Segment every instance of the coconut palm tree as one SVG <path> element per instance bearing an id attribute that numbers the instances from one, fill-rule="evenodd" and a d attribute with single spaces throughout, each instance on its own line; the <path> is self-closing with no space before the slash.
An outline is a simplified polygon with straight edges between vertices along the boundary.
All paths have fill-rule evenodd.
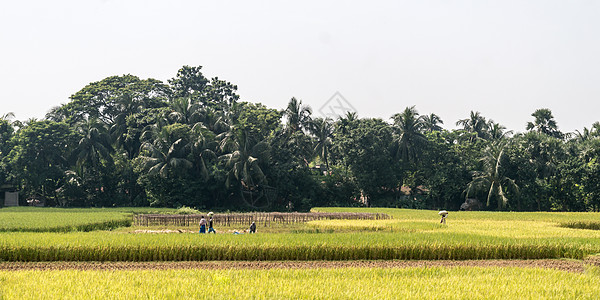
<path id="1" fill-rule="evenodd" d="M 231 121 L 223 111 L 216 110 L 211 107 L 203 107 L 197 110 L 197 115 L 199 122 L 195 123 L 192 128 L 195 131 L 202 129 L 208 130 L 216 134 L 220 134 L 231 129 Z"/>
<path id="2" fill-rule="evenodd" d="M 259 164 L 260 160 L 268 160 L 268 144 L 263 141 L 254 141 L 245 130 L 234 128 L 231 130 L 223 133 L 217 136 L 217 140 L 219 140 L 219 149 L 223 154 L 219 156 L 219 160 L 223 161 L 228 172 L 228 175 L 225 183 L 228 187 L 232 186 L 232 180 L 235 180 L 242 188 L 251 190 L 255 188 L 266 180 L 266 178 Z"/>
<path id="3" fill-rule="evenodd" d="M 463 126 L 463 131 L 473 134 L 469 140 L 473 141 L 478 138 L 485 139 L 487 136 L 488 123 L 487 123 L 485 118 L 478 112 L 470 111 L 470 117 L 466 119 L 462 119 L 456 122 L 456 126 L 457 125 Z"/>
<path id="4" fill-rule="evenodd" d="M 308 106 L 302 105 L 302 101 L 295 98 L 292 98 L 288 104 L 287 108 L 285 109 L 283 113 L 287 120 L 286 131 L 290 134 L 299 131 L 308 130 L 311 119 L 312 109 Z"/>
<path id="5" fill-rule="evenodd" d="M 592 131 L 589 129 L 585 127 L 584 127 L 582 132 L 581 132 L 578 130 L 575 131 L 574 138 L 576 140 L 579 142 L 585 142 L 591 139 L 592 137 Z"/>
<path id="6" fill-rule="evenodd" d="M 501 164 L 504 154 L 505 143 L 499 142 L 490 145 L 485 149 L 483 157 L 479 160 L 482 162 L 483 170 L 474 172 L 472 181 L 467 186 L 465 192 L 468 199 L 472 192 L 481 191 L 486 191 L 487 195 L 487 206 L 490 206 L 492 198 L 496 197 L 498 205 L 498 209 L 505 207 L 509 200 L 506 196 L 505 192 L 505 188 L 511 188 L 518 194 L 519 189 L 514 180 L 507 177 L 502 174 L 502 164 Z"/>
<path id="7" fill-rule="evenodd" d="M 600 122 L 595 122 L 590 129 L 584 127 L 582 133 L 578 130 L 575 131 L 574 136 L 576 140 L 580 142 L 584 142 L 595 138 L 600 137 Z"/>
<path id="8" fill-rule="evenodd" d="M 488 135 L 490 139 L 495 141 L 504 139 L 513 133 L 512 129 L 511 131 L 506 131 L 506 127 L 498 123 L 496 123 L 492 120 L 489 120 L 487 127 L 488 127 Z"/>
<path id="9" fill-rule="evenodd" d="M 403 112 L 392 115 L 393 122 L 394 120 L 393 128 L 395 132 L 396 139 L 395 143 L 396 151 L 396 156 L 400 159 L 406 162 L 414 162 L 418 156 L 419 151 L 419 147 L 423 145 L 427 140 L 423 133 L 423 118 L 419 116 L 418 112 L 414 106 L 410 107 L 407 107 Z"/>
<path id="10" fill-rule="evenodd" d="M 212 135 L 207 135 L 204 131 L 197 128 L 194 132 L 194 139 L 191 145 L 191 157 L 194 161 L 194 164 L 202 179 L 207 180 L 209 176 L 207 165 L 208 161 L 216 159 L 216 155 L 215 152 L 218 146 L 218 144 L 214 139 Z"/>
<path id="11" fill-rule="evenodd" d="M 170 104 L 172 111 L 168 114 L 168 118 L 173 122 L 192 125 L 199 121 L 201 112 L 200 111 L 201 106 L 193 101 L 191 97 L 174 98 Z"/>
<path id="12" fill-rule="evenodd" d="M 600 122 L 597 121 L 593 123 L 590 131 L 591 131 L 592 136 L 596 137 L 600 137 Z"/>
<path id="13" fill-rule="evenodd" d="M 257 141 L 244 130 L 237 128 L 231 130 L 220 134 L 216 139 L 220 141 L 219 149 L 223 154 L 218 157 L 227 172 L 225 186 L 229 188 L 236 186 L 239 190 L 241 198 L 247 206 L 256 209 L 263 209 L 269 207 L 273 201 L 272 192 L 276 190 L 271 187 L 267 186 L 267 181 L 261 167 L 261 163 L 266 163 L 269 159 L 269 145 L 264 141 Z"/>
<path id="14" fill-rule="evenodd" d="M 112 145 L 111 139 L 105 124 L 96 119 L 89 119 L 76 125 L 76 130 L 82 135 L 77 146 L 71 154 L 72 158 L 75 162 L 78 168 L 84 173 L 86 168 L 97 169 L 100 165 L 102 159 L 112 164 L 112 158 L 111 153 L 114 151 Z"/>
<path id="15" fill-rule="evenodd" d="M 432 114 L 422 116 L 423 130 L 426 132 L 430 133 L 436 131 L 440 131 L 444 129 L 438 124 L 443 124 L 443 122 L 439 116 L 433 113 L 430 113 Z"/>
<path id="16" fill-rule="evenodd" d="M 342 116 L 340 116 L 335 124 L 335 130 L 339 133 L 344 134 L 348 133 L 349 127 L 353 124 L 355 124 L 358 119 L 358 114 L 355 112 L 346 112 L 346 115 Z"/>
<path id="17" fill-rule="evenodd" d="M 9 112 L 0 116 L 0 120 L 2 120 L 9 121 L 15 117 L 15 114 L 13 112 Z"/>
<path id="18" fill-rule="evenodd" d="M 332 120 L 329 118 L 317 118 L 311 121 L 310 130 L 312 134 L 316 137 L 316 142 L 314 148 L 314 152 L 322 159 L 326 166 L 327 170 L 329 170 L 328 158 L 329 154 L 330 147 L 332 143 L 333 133 L 334 128 Z"/>
<path id="19" fill-rule="evenodd" d="M 186 170 L 193 167 L 193 163 L 187 158 L 190 150 L 190 144 L 186 137 L 174 136 L 169 130 L 168 126 L 162 127 L 154 126 L 152 130 L 148 130 L 142 135 L 145 141 L 141 145 L 139 158 L 142 162 L 144 167 L 151 174 L 157 174 L 164 178 L 179 170 Z M 154 138 L 150 138 L 152 135 Z"/>
<path id="20" fill-rule="evenodd" d="M 144 102 L 142 100 L 130 93 L 124 93 L 118 97 L 115 102 L 115 108 L 117 112 L 113 123 L 110 127 L 110 132 L 116 147 L 121 149 L 127 156 L 130 160 L 134 158 L 141 145 L 139 139 L 137 138 L 137 134 L 132 135 L 130 131 L 133 128 L 129 128 L 127 124 L 127 119 L 138 113 L 142 112 L 145 107 Z"/>

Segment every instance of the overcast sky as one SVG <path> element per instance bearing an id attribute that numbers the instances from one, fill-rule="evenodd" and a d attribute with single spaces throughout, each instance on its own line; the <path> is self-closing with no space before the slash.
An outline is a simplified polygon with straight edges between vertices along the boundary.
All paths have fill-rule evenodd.
<path id="1" fill-rule="evenodd" d="M 1 1 L 0 9 L 0 115 L 14 111 L 17 119 L 42 118 L 50 108 L 69 101 L 68 97 L 90 83 L 112 75 L 128 74 L 167 81 L 182 65 L 201 66 L 207 78 L 217 76 L 238 85 L 242 100 L 261 103 L 274 108 L 284 108 L 291 97 L 296 97 L 312 107 L 315 113 L 337 92 L 350 102 L 361 117 L 380 117 L 385 119 L 409 106 L 415 105 L 420 114 L 436 113 L 444 120 L 446 128 L 455 128 L 454 123 L 474 110 L 516 131 L 524 131 L 534 109 L 551 108 L 561 130 L 566 132 L 587 127 L 600 119 L 600 1 L 508 1 L 447 1 L 287 1 L 80 1 L 60 1 Z"/>

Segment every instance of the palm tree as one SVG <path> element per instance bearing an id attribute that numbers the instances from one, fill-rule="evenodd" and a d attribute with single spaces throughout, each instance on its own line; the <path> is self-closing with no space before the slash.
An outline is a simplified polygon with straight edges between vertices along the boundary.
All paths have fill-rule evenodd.
<path id="1" fill-rule="evenodd" d="M 62 106 L 55 106 L 49 110 L 45 115 L 45 119 L 57 122 L 66 121 L 67 117 L 62 109 Z"/>
<path id="2" fill-rule="evenodd" d="M 202 129 L 206 129 L 216 134 L 219 134 L 224 132 L 230 130 L 230 120 L 223 111 L 217 110 L 210 107 L 202 107 L 196 112 L 199 122 L 195 123 L 192 128 L 194 131 Z"/>
<path id="3" fill-rule="evenodd" d="M 512 179 L 502 175 L 501 162 L 503 158 L 505 145 L 504 143 L 496 143 L 487 147 L 482 158 L 480 160 L 483 164 L 483 170 L 474 172 L 472 181 L 467 185 L 466 194 L 467 199 L 473 191 L 484 190 L 487 194 L 487 206 L 490 206 L 491 200 L 495 196 L 498 200 L 498 209 L 505 207 L 509 200 L 506 196 L 504 189 L 506 187 L 512 188 L 517 194 L 519 188 Z"/>
<path id="4" fill-rule="evenodd" d="M 135 136 L 131 136 L 130 130 L 132 129 L 127 126 L 127 119 L 134 115 L 143 111 L 144 107 L 144 101 L 143 101 L 129 93 L 125 93 L 117 98 L 115 107 L 118 112 L 117 113 L 113 123 L 110 128 L 110 133 L 117 147 L 122 149 L 130 160 L 134 158 L 141 145 L 136 133 Z"/>
<path id="5" fill-rule="evenodd" d="M 173 138 L 166 127 L 154 126 L 152 130 L 147 130 L 143 135 L 145 142 L 141 145 L 140 150 L 141 155 L 139 157 L 143 164 L 150 174 L 158 174 L 165 179 L 172 173 L 178 170 L 186 170 L 193 167 L 193 163 L 188 158 L 190 147 L 189 142 L 183 137 L 179 137 L 172 143 Z M 150 138 L 154 135 L 154 139 Z"/>
<path id="6" fill-rule="evenodd" d="M 195 140 L 191 144 L 191 157 L 195 160 L 195 164 L 196 168 L 203 180 L 207 180 L 209 176 L 207 165 L 208 161 L 216 158 L 215 151 L 218 145 L 214 140 L 206 136 L 202 130 L 195 130 Z"/>
<path id="7" fill-rule="evenodd" d="M 541 108 L 536 110 L 531 116 L 535 118 L 534 122 L 528 122 L 526 129 L 535 131 L 557 138 L 563 138 L 563 134 L 558 130 L 558 127 L 550 109 L 545 108 Z"/>
<path id="8" fill-rule="evenodd" d="M 77 123 L 77 130 L 82 136 L 77 146 L 71 155 L 77 166 L 84 174 L 86 167 L 93 169 L 99 168 L 102 159 L 106 160 L 107 162 L 112 163 L 112 159 L 111 154 L 113 151 L 111 139 L 105 124 L 96 119 L 89 119 L 84 122 Z"/>
<path id="9" fill-rule="evenodd" d="M 0 120 L 2 120 L 9 121 L 15 117 L 15 114 L 13 112 L 9 112 L 5 114 L 4 113 L 1 117 L 0 115 Z"/>
<path id="10" fill-rule="evenodd" d="M 513 133 L 512 129 L 509 131 L 505 131 L 506 127 L 498 123 L 496 123 L 492 120 L 489 120 L 487 127 L 488 127 L 488 134 L 491 140 L 500 140 L 504 139 L 509 135 Z"/>
<path id="11" fill-rule="evenodd" d="M 585 142 L 591 139 L 592 137 L 592 131 L 589 129 L 585 127 L 583 129 L 583 133 L 578 130 L 575 131 L 574 138 L 579 142 Z"/>
<path id="12" fill-rule="evenodd" d="M 254 209 L 263 209 L 270 206 L 273 200 L 273 194 L 276 194 L 276 189 L 267 186 L 267 181 L 260 165 L 263 162 L 267 162 L 269 158 L 269 145 L 264 141 L 256 141 L 249 135 L 247 131 L 237 128 L 221 134 L 216 138 L 220 140 L 219 149 L 223 154 L 219 156 L 219 160 L 224 163 L 224 166 L 228 173 L 225 183 L 226 188 L 232 187 L 235 183 L 239 188 L 241 199 L 250 207 Z"/>
<path id="13" fill-rule="evenodd" d="M 391 117 L 394 121 L 393 128 L 396 134 L 396 153 L 397 157 L 406 162 L 415 160 L 418 155 L 418 148 L 427 141 L 426 137 L 423 134 L 423 119 L 419 115 L 414 106 L 410 107 L 407 107 L 403 112 L 395 114 Z"/>
<path id="14" fill-rule="evenodd" d="M 302 105 L 302 101 L 295 98 L 292 98 L 288 104 L 287 108 L 284 111 L 284 115 L 287 119 L 287 124 L 286 131 L 291 134 L 291 133 L 308 129 L 311 119 L 312 109 L 308 106 Z"/>
<path id="15" fill-rule="evenodd" d="M 600 137 L 600 122 L 597 122 L 593 123 L 591 128 L 589 129 L 585 127 L 583 129 L 583 133 L 578 130 L 575 131 L 575 139 L 580 142 L 584 142 L 592 139 Z"/>
<path id="16" fill-rule="evenodd" d="M 597 121 L 593 123 L 590 132 L 591 130 L 591 135 L 594 137 L 600 137 L 600 122 Z"/>
<path id="17" fill-rule="evenodd" d="M 341 134 L 345 134 L 349 132 L 349 127 L 353 124 L 355 124 L 358 119 L 358 116 L 356 112 L 346 112 L 346 116 L 340 116 L 337 121 L 335 125 L 336 127 L 336 131 L 340 132 Z"/>
<path id="18" fill-rule="evenodd" d="M 170 104 L 172 111 L 168 116 L 170 120 L 180 123 L 184 124 L 188 124 L 192 125 L 198 122 L 200 117 L 199 115 L 201 106 L 198 104 L 193 102 L 191 97 L 182 97 L 180 98 L 175 98 Z"/>
<path id="19" fill-rule="evenodd" d="M 317 138 L 314 148 L 314 152 L 317 153 L 326 165 L 327 170 L 329 170 L 328 157 L 329 153 L 329 149 L 331 145 L 333 136 L 333 121 L 329 118 L 317 118 L 312 121 L 310 127 L 310 131 Z"/>
<path id="20" fill-rule="evenodd" d="M 234 179 L 240 184 L 242 188 L 250 190 L 255 189 L 259 184 L 263 183 L 266 179 L 259 164 L 260 160 L 264 160 L 268 159 L 268 144 L 263 141 L 257 142 L 252 139 L 245 130 L 233 129 L 217 136 L 219 143 L 219 150 L 223 153 L 218 159 L 225 162 L 225 168 L 228 169 L 228 176 L 225 183 L 228 187 L 232 185 L 231 180 Z"/>
<path id="21" fill-rule="evenodd" d="M 474 135 L 469 139 L 472 141 L 478 138 L 486 139 L 486 131 L 488 128 L 488 124 L 483 116 L 478 112 L 470 111 L 470 118 L 458 120 L 455 125 L 459 125 L 463 126 L 463 130 L 470 133 Z"/>
<path id="22" fill-rule="evenodd" d="M 436 131 L 440 131 L 444 129 L 439 125 L 437 124 L 443 124 L 443 122 L 439 116 L 433 113 L 430 113 L 432 114 L 422 116 L 423 128 L 424 131 L 430 133 Z"/>

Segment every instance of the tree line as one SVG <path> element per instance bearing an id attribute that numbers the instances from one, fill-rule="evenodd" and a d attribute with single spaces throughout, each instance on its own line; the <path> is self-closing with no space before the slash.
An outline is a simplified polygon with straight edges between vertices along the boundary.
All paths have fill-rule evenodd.
<path id="1" fill-rule="evenodd" d="M 314 206 L 382 206 L 430 209 L 475 209 L 533 211 L 598 211 L 600 202 L 600 122 L 573 134 L 560 132 L 550 109 L 536 109 L 523 133 L 516 133 L 476 112 L 456 122 L 459 129 L 449 130 L 442 128 L 443 122 L 435 113 L 421 115 L 413 105 L 387 119 L 361 118 L 354 112 L 335 119 L 318 117 L 300 100 L 292 98 L 284 110 L 271 109 L 262 104 L 241 101 L 235 85 L 216 77 L 209 79 L 201 72 L 201 67 L 184 66 L 166 83 L 153 79 L 141 79 L 133 75 L 113 76 L 89 84 L 69 98 L 68 103 L 52 108 L 42 120 L 16 121 L 11 113 L 0 116 L 0 185 L 20 191 L 22 203 L 29 198 L 44 199 L 47 205 L 64 207 L 115 206 L 153 206 L 245 210 L 306 210 Z"/>

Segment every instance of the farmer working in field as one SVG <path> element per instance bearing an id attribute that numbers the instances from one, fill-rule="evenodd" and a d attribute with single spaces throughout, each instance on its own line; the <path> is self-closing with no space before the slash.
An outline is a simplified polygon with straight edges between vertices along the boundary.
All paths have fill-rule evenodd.
<path id="1" fill-rule="evenodd" d="M 448 214 L 449 213 L 445 210 L 443 210 L 438 213 L 441 217 L 441 219 L 440 223 L 445 224 L 446 222 L 446 218 Z"/>
<path id="2" fill-rule="evenodd" d="M 200 227 L 199 233 L 206 233 L 206 228 L 207 222 L 205 218 L 203 217 L 205 216 L 201 216 L 201 219 L 199 223 Z"/>
<path id="3" fill-rule="evenodd" d="M 216 232 L 214 228 L 213 227 L 213 218 L 212 213 L 209 213 L 208 229 L 208 233 L 211 233 L 212 232 L 216 234 Z"/>

